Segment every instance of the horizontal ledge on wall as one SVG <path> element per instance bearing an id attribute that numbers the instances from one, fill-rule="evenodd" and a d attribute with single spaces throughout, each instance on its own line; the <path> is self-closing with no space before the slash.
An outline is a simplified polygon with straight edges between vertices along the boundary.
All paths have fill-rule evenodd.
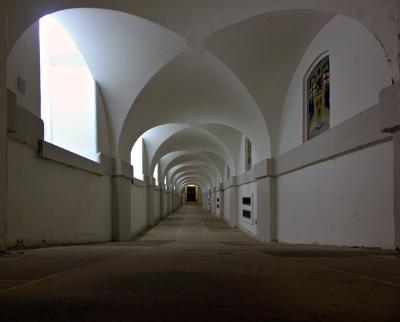
<path id="1" fill-rule="evenodd" d="M 399 103 L 400 83 L 396 81 L 395 83 L 381 90 L 379 94 L 380 104 L 380 120 L 381 128 L 382 132 L 391 133 L 398 131 L 400 124 Z"/>
<path id="2" fill-rule="evenodd" d="M 13 138 L 36 149 L 37 149 L 38 143 L 39 140 L 43 140 L 44 136 L 44 127 L 42 119 L 40 117 L 21 106 L 17 105 L 15 93 L 8 89 L 7 90 L 7 128 L 8 136 Z"/>
<path id="3" fill-rule="evenodd" d="M 103 168 L 105 173 L 114 176 L 121 176 L 131 180 L 133 179 L 133 169 L 132 165 L 125 161 L 117 158 L 115 158 L 103 153 L 100 153 L 100 162 Z"/>
<path id="4" fill-rule="evenodd" d="M 72 152 L 50 143 L 40 139 L 39 144 L 39 155 L 41 158 L 57 162 L 63 164 L 67 166 L 72 167 L 101 176 L 105 174 L 103 167 L 101 164 L 94 161 L 81 156 Z"/>
<path id="5" fill-rule="evenodd" d="M 232 176 L 229 180 L 223 183 L 222 184 L 223 190 L 225 190 L 231 187 L 239 186 L 251 183 L 256 181 L 254 169 L 252 169 L 236 176 Z"/>
<path id="6" fill-rule="evenodd" d="M 135 178 L 132 179 L 132 184 L 136 186 L 145 187 L 145 182 L 142 180 Z"/>
<path id="7" fill-rule="evenodd" d="M 347 120 L 341 123 L 311 140 L 291 150 L 277 158 L 277 164 L 276 175 L 279 176 L 322 162 L 381 143 L 392 140 L 392 134 L 382 133 L 380 121 L 380 104 L 377 104 Z"/>
<path id="8" fill-rule="evenodd" d="M 364 145 L 357 146 L 351 149 L 345 150 L 345 151 L 330 155 L 325 158 L 322 158 L 310 163 L 296 167 L 285 172 L 282 172 L 277 175 L 277 177 L 285 175 L 314 165 L 341 157 L 346 155 L 352 153 L 383 143 L 392 141 L 394 139 L 390 136 L 369 143 Z"/>
<path id="9" fill-rule="evenodd" d="M 253 175 L 255 179 L 258 179 L 266 177 L 272 177 L 276 175 L 276 159 L 274 159 L 268 158 L 270 159 L 265 159 L 254 165 L 253 170 Z"/>

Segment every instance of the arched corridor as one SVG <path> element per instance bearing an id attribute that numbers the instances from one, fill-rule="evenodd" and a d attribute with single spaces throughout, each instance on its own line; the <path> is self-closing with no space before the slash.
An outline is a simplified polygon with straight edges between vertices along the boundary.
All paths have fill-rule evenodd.
<path id="1" fill-rule="evenodd" d="M 183 315 L 176 320 L 295 320 L 397 320 L 398 252 L 400 245 L 400 118 L 399 114 L 400 54 L 399 36 L 400 2 L 396 0 L 253 0 L 169 0 L 5 0 L 0 3 L 0 303 L 9 319 L 61 320 L 65 314 L 68 320 L 118 319 L 172 320 L 174 315 L 166 309 L 171 305 Z M 21 316 L 23 304 L 30 308 Z M 107 308 L 106 297 L 114 298 Z M 369 308 L 363 313 L 360 303 Z"/>

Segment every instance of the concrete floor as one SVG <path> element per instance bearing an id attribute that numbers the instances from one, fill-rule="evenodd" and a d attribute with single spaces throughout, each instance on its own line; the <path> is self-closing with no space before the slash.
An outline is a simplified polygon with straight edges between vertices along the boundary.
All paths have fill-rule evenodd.
<path id="1" fill-rule="evenodd" d="M 196 206 L 187 206 L 161 222 L 140 239 L 127 243 L 110 243 L 28 250 L 21 254 L 16 251 L 7 256 L 0 256 L 0 321 L 231 321 L 375 321 L 400 321 L 400 258 L 397 253 L 373 250 L 310 246 L 295 246 L 259 243 Z"/>

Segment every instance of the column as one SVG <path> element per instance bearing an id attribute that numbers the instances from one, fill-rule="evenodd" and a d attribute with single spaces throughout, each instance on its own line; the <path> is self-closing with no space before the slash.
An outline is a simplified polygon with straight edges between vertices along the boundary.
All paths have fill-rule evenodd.
<path id="1" fill-rule="evenodd" d="M 395 246 L 397 250 L 400 250 L 400 133 L 398 130 L 394 135 L 394 170 L 393 168 L 394 174 L 394 219 L 395 241 Z"/>
<path id="2" fill-rule="evenodd" d="M 147 201 L 146 199 L 147 207 L 147 220 L 148 226 L 152 226 L 154 222 L 154 195 L 153 180 L 152 176 L 146 175 L 144 175 L 144 180 L 146 191 L 146 195 Z"/>
<path id="3" fill-rule="evenodd" d="M 381 131 L 385 133 L 393 133 L 393 177 L 394 181 L 393 192 L 393 211 L 394 219 L 395 245 L 396 249 L 400 249 L 400 130 L 400 106 L 399 102 L 400 94 L 400 82 L 396 82 L 392 85 L 383 89 L 380 93 L 380 103 L 379 101 L 380 115 Z"/>
<path id="4" fill-rule="evenodd" d="M 276 177 L 264 177 L 257 179 L 257 216 L 257 238 L 261 241 L 277 241 L 277 231 L 276 192 Z"/>
<path id="5" fill-rule="evenodd" d="M 224 212 L 224 218 L 226 218 L 231 227 L 237 227 L 239 224 L 239 203 L 238 196 L 237 177 L 233 175 L 226 184 L 224 194 L 225 195 L 224 202 L 224 206 L 226 206 Z"/>
<path id="6" fill-rule="evenodd" d="M 6 236 L 7 214 L 7 209 L 6 205 L 7 199 L 7 121 L 6 83 L 6 59 L 7 55 L 6 46 L 6 30 L 5 26 L 6 22 L 6 2 L 2 1 L 0 4 L 0 252 L 6 248 Z"/>
<path id="7" fill-rule="evenodd" d="M 114 167 L 112 179 L 112 241 L 128 241 L 131 237 L 131 199 L 132 177 L 133 171 L 131 165 L 122 160 L 114 159 Z"/>

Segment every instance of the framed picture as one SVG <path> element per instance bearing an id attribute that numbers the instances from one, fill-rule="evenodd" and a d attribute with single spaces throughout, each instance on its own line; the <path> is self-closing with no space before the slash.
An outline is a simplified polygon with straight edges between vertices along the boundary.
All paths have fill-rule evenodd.
<path id="1" fill-rule="evenodd" d="M 304 141 L 309 140 L 328 130 L 330 127 L 330 68 L 329 55 L 325 54 L 313 64 L 305 78 L 305 91 L 304 126 Z"/>
<path id="2" fill-rule="evenodd" d="M 245 167 L 246 171 L 250 170 L 252 167 L 252 149 L 251 142 L 247 137 L 245 140 Z"/>

